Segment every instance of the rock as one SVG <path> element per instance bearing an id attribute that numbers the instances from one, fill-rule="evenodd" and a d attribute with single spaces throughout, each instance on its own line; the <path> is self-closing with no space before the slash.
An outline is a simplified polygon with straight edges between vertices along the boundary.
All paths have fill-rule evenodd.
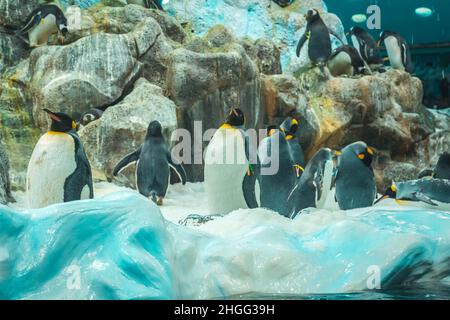
<path id="1" fill-rule="evenodd" d="M 22 59 L 24 59 L 28 56 L 28 52 L 27 45 L 22 41 L 16 37 L 11 35 L 2 34 L 0 38 L 0 75 L 4 72 L 6 68 L 17 65 Z"/>
<path id="2" fill-rule="evenodd" d="M 222 124 L 229 109 L 235 107 L 242 109 L 246 116 L 246 128 L 263 128 L 263 113 L 261 101 L 261 83 L 257 66 L 249 57 L 240 45 L 232 43 L 218 47 L 208 47 L 196 46 L 196 50 L 202 52 L 195 52 L 184 49 L 176 49 L 171 56 L 167 73 L 167 90 L 172 100 L 181 108 L 179 125 L 190 132 L 194 132 L 194 121 L 202 121 L 202 132 L 208 129 L 216 128 Z M 203 165 L 192 165 L 186 167 L 188 175 L 193 181 L 203 181 Z M 206 147 L 207 142 L 197 141 L 197 143 Z M 214 43 L 220 45 L 220 41 Z M 191 158 L 194 158 L 194 150 Z"/>
<path id="3" fill-rule="evenodd" d="M 402 162 L 390 161 L 381 172 L 376 176 L 381 177 L 377 181 L 377 188 L 380 193 L 384 193 L 386 189 L 390 186 L 392 181 L 400 182 L 399 181 L 415 180 L 418 176 L 421 169 L 417 164 Z"/>
<path id="4" fill-rule="evenodd" d="M 94 172 L 94 178 L 106 179 L 113 179 L 112 172 L 115 166 L 124 156 L 137 149 L 143 142 L 149 123 L 154 120 L 158 120 L 163 128 L 163 133 L 167 143 L 169 145 L 172 132 L 177 128 L 176 107 L 174 103 L 163 95 L 163 89 L 152 84 L 142 78 L 135 83 L 133 91 L 124 98 L 122 102 L 108 108 L 99 120 L 90 123 L 79 131 L 80 136 Z M 115 181 L 129 186 L 134 186 L 134 168 L 129 167 Z"/>
<path id="5" fill-rule="evenodd" d="M 281 62 L 284 72 L 292 73 L 309 62 L 304 56 L 299 60 L 295 54 L 297 43 L 305 29 L 306 23 L 304 15 L 310 8 L 317 8 L 321 13 L 325 23 L 339 35 L 343 41 L 346 41 L 342 24 L 336 15 L 327 13 L 325 3 L 321 0 L 310 0 L 296 1 L 286 8 L 282 8 L 271 1 L 249 0 L 240 0 L 236 1 L 224 0 L 209 1 L 205 0 L 192 1 L 172 0 L 165 7 L 169 14 L 174 15 L 182 22 L 190 22 L 196 35 L 204 36 L 213 25 L 222 24 L 236 37 L 243 38 L 260 39 L 264 38 L 273 40 L 275 44 L 281 47 Z M 335 47 L 338 42 L 334 39 Z"/>
<path id="6" fill-rule="evenodd" d="M 11 185 L 10 181 L 9 172 L 10 167 L 9 160 L 6 150 L 2 142 L 0 140 L 0 204 L 5 204 L 14 200 L 11 194 Z"/>
<path id="7" fill-rule="evenodd" d="M 259 39 L 254 42 L 247 41 L 242 41 L 241 43 L 244 47 L 247 53 L 253 61 L 255 61 L 259 69 L 260 73 L 267 74 L 265 75 L 281 74 L 282 72 L 280 56 L 280 49 L 271 41 L 267 39 Z"/>
<path id="8" fill-rule="evenodd" d="M 165 38 L 158 24 L 153 18 L 148 18 L 143 21 L 130 33 L 122 35 L 105 34 L 101 33 L 86 37 L 66 46 L 53 46 L 43 47 L 33 50 L 30 59 L 29 67 L 31 76 L 30 85 L 30 91 L 33 98 L 33 114 L 36 124 L 43 130 L 47 129 L 48 121 L 42 109 L 46 108 L 71 114 L 76 113 L 82 113 L 94 107 L 106 107 L 117 102 L 128 90 L 143 71 L 143 63 L 139 61 L 159 38 Z"/>
<path id="9" fill-rule="evenodd" d="M 0 26 L 22 26 L 22 22 L 24 22 L 28 15 L 38 6 L 40 1 L 36 0 L 0 0 Z"/>

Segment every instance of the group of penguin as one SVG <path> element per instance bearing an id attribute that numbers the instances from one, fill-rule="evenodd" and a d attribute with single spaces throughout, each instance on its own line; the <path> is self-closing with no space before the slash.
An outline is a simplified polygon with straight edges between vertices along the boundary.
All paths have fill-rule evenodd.
<path id="1" fill-rule="evenodd" d="M 441 156 L 435 169 L 424 171 L 417 180 L 393 183 L 377 201 L 377 188 L 372 164 L 376 150 L 359 141 L 351 144 L 339 151 L 333 151 L 327 148 L 319 149 L 305 166 L 305 158 L 297 137 L 298 121 L 290 116 L 278 127 L 270 125 L 267 129 L 267 136 L 260 143 L 257 151 L 252 150 L 248 135 L 244 131 L 245 116 L 240 109 L 231 109 L 224 124 L 216 131 L 205 152 L 205 165 L 204 178 L 210 213 L 222 215 L 240 209 L 261 207 L 269 209 L 289 218 L 294 217 L 305 209 L 314 208 L 333 210 L 337 209 L 348 210 L 372 206 L 388 198 L 392 198 L 403 204 L 413 202 L 415 206 L 426 205 L 441 209 L 450 210 L 450 153 L 446 152 Z M 266 171 L 275 163 L 277 168 L 272 171 Z M 246 158 L 246 163 L 236 160 Z M 231 157 L 226 153 L 232 153 Z"/>
<path id="2" fill-rule="evenodd" d="M 374 71 L 384 71 L 384 60 L 380 57 L 379 49 L 383 41 L 387 52 L 391 67 L 403 71 L 412 72 L 412 66 L 410 49 L 406 41 L 397 33 L 390 31 L 385 31 L 380 34 L 379 42 L 375 42 L 372 36 L 365 30 L 359 27 L 353 27 L 346 35 L 351 37 L 353 46 L 345 45 L 338 35 L 328 28 L 316 8 L 308 11 L 305 17 L 307 23 L 305 31 L 298 43 L 296 53 L 299 57 L 303 48 L 307 44 L 308 55 L 312 65 L 322 67 L 327 66 L 330 73 L 334 76 L 352 76 L 362 74 L 370 74 Z M 330 36 L 337 38 L 343 45 L 339 47 L 333 52 Z"/>

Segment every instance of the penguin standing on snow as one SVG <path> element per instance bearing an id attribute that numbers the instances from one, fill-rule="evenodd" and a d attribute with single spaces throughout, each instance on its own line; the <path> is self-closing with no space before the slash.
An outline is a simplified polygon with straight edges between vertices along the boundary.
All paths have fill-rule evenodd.
<path id="1" fill-rule="evenodd" d="M 350 77 L 355 75 L 362 74 L 369 74 L 370 71 L 356 49 L 348 45 L 344 45 L 336 49 L 330 57 L 327 64 L 331 74 L 335 77 L 345 75 Z"/>
<path id="2" fill-rule="evenodd" d="M 182 165 L 172 157 L 171 153 L 168 151 L 163 137 L 161 124 L 157 121 L 152 121 L 149 125 L 144 143 L 134 152 L 124 157 L 116 166 L 113 171 L 113 175 L 116 176 L 129 165 L 137 162 L 136 171 L 136 185 L 139 193 L 149 198 L 158 205 L 162 205 L 169 185 L 170 177 L 170 167 L 174 169 L 180 178 L 183 185 L 186 183 L 186 174 Z"/>
<path id="3" fill-rule="evenodd" d="M 373 37 L 365 30 L 359 27 L 352 27 L 346 36 L 350 36 L 352 41 L 353 46 L 358 52 L 361 57 L 369 66 L 376 65 L 383 65 L 383 60 L 379 55 L 379 51 L 377 47 L 377 44 Z"/>
<path id="4" fill-rule="evenodd" d="M 330 37 L 330 33 L 342 42 L 342 41 L 333 31 L 328 28 L 320 16 L 319 12 L 315 8 L 309 11 L 305 16 L 307 23 L 305 32 L 299 40 L 296 52 L 298 58 L 302 48 L 307 41 L 309 58 L 314 66 L 319 66 L 324 67 L 332 51 L 332 46 Z"/>
<path id="5" fill-rule="evenodd" d="M 308 208 L 324 208 L 329 193 L 332 185 L 334 167 L 332 151 L 326 147 L 318 151 L 308 163 L 304 172 L 291 192 L 288 199 L 289 205 L 290 216 L 293 217 L 302 210 Z"/>
<path id="6" fill-rule="evenodd" d="M 363 142 L 356 142 L 349 145 L 343 149 L 341 154 L 338 159 L 337 172 L 335 178 L 336 199 L 339 205 L 342 210 L 347 210 L 372 206 L 377 194 L 375 179 L 371 164 L 373 159 L 374 151 Z"/>
<path id="7" fill-rule="evenodd" d="M 50 130 L 39 139 L 34 149 L 28 166 L 26 188 L 29 208 L 41 208 L 52 204 L 93 198 L 93 188 L 91 168 L 82 144 L 77 134 L 74 130 L 77 124 L 67 115 L 63 113 L 55 113 L 44 108 L 51 120 L 51 125 Z"/>
<path id="8" fill-rule="evenodd" d="M 241 129 L 245 123 L 245 117 L 243 112 L 239 109 L 232 107 L 223 125 L 216 131 L 208 145 L 205 153 L 204 164 L 204 180 L 210 214 L 226 214 L 238 209 L 254 208 L 258 206 L 256 192 L 258 188 L 256 177 L 258 176 L 258 163 L 256 151 L 251 148 L 252 145 L 249 139 Z"/>
<path id="9" fill-rule="evenodd" d="M 395 199 L 398 204 L 405 205 L 419 205 L 425 207 L 429 207 L 444 210 L 450 210 L 450 180 L 444 179 L 428 179 L 424 179 L 407 181 L 404 182 L 392 183 L 383 196 L 378 199 L 375 203 L 376 204 L 383 200 L 388 198 Z"/>
<path id="10" fill-rule="evenodd" d="M 377 44 L 377 47 L 380 47 L 383 41 L 389 57 L 390 65 L 395 69 L 406 71 L 412 73 L 412 65 L 411 54 L 410 49 L 406 41 L 397 33 L 389 31 L 385 31 L 381 33 L 380 38 Z"/>
<path id="11" fill-rule="evenodd" d="M 295 118 L 289 117 L 284 120 L 279 129 L 285 133 L 285 138 L 288 143 L 289 151 L 296 170 L 297 179 L 299 178 L 303 172 L 305 167 L 305 159 L 303 150 L 301 146 L 297 137 L 298 126 L 298 122 Z"/>
<path id="12" fill-rule="evenodd" d="M 22 38 L 28 36 L 28 40 L 30 47 L 38 47 L 47 44 L 50 35 L 60 32 L 65 37 L 68 32 L 68 25 L 67 20 L 63 12 L 58 6 L 50 4 L 44 4 L 33 10 L 27 18 L 23 27 L 15 32 L 16 35 Z"/>

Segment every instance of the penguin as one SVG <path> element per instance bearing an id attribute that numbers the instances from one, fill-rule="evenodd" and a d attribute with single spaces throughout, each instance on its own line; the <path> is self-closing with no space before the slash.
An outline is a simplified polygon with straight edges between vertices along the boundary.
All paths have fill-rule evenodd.
<path id="1" fill-rule="evenodd" d="M 28 34 L 28 42 L 31 48 L 38 47 L 46 44 L 50 35 L 59 32 L 65 37 L 68 32 L 68 25 L 67 20 L 63 12 L 57 5 L 49 4 L 44 4 L 33 10 L 27 18 L 23 27 L 15 32 L 16 35 L 23 39 Z"/>
<path id="2" fill-rule="evenodd" d="M 434 169 L 425 169 L 420 172 L 417 179 L 428 178 L 442 179 L 446 179 L 450 180 L 450 153 L 448 152 L 444 152 L 439 158 L 437 163 Z"/>
<path id="3" fill-rule="evenodd" d="M 227 214 L 238 209 L 245 209 L 258 207 L 258 184 L 257 180 L 259 165 L 256 153 L 249 138 L 242 129 L 245 123 L 245 115 L 239 108 L 231 108 L 222 126 L 215 132 L 206 149 L 204 159 L 204 180 L 210 214 Z"/>
<path id="4" fill-rule="evenodd" d="M 135 4 L 140 5 L 146 7 L 144 8 L 157 9 L 163 11 L 164 11 L 163 7 L 162 6 L 162 0 L 128 0 L 127 3 L 130 4 Z"/>
<path id="5" fill-rule="evenodd" d="M 351 39 L 353 46 L 357 51 L 362 59 L 370 66 L 375 65 L 383 65 L 383 60 L 379 55 L 379 51 L 377 47 L 377 44 L 373 37 L 365 30 L 359 27 L 352 27 L 346 35 L 351 37 Z"/>
<path id="6" fill-rule="evenodd" d="M 380 47 L 383 40 L 389 57 L 390 65 L 395 69 L 406 71 L 410 73 L 412 72 L 412 65 L 411 54 L 410 49 L 406 41 L 397 33 L 389 31 L 385 31 L 380 34 L 380 38 L 377 44 L 377 47 Z"/>
<path id="7" fill-rule="evenodd" d="M 291 151 L 284 132 L 276 129 L 271 129 L 268 136 L 264 142 L 262 148 L 258 150 L 258 154 L 261 165 L 261 169 L 259 177 L 260 193 L 260 203 L 261 207 L 267 208 L 276 212 L 284 216 L 289 217 L 290 213 L 288 209 L 288 198 L 290 193 L 294 187 L 297 179 L 296 168 L 291 156 Z"/>
<path id="8" fill-rule="evenodd" d="M 76 124 L 72 118 L 63 113 L 55 113 L 45 108 L 44 110 L 51 120 L 51 125 L 50 130 L 39 139 L 32 153 L 27 169 L 26 190 L 29 208 L 41 208 L 52 204 L 72 201 L 84 199 L 92 199 L 94 195 L 91 167 L 80 139 L 75 130 Z"/>
<path id="9" fill-rule="evenodd" d="M 299 57 L 302 48 L 307 41 L 308 43 L 308 52 L 309 58 L 314 66 L 319 66 L 324 67 L 332 51 L 332 46 L 330 36 L 330 34 L 335 36 L 341 43 L 342 41 L 333 31 L 328 28 L 320 16 L 319 12 L 315 9 L 313 9 L 308 11 L 305 17 L 307 23 L 305 32 L 299 40 L 296 51 L 297 57 Z"/>
<path id="10" fill-rule="evenodd" d="M 296 134 L 298 130 L 299 125 L 298 120 L 292 117 L 287 117 L 280 126 L 280 130 L 285 133 L 285 139 L 287 140 L 290 154 L 296 170 L 296 175 L 298 179 L 304 171 L 305 163 L 305 159 L 303 150 L 300 144 Z"/>
<path id="11" fill-rule="evenodd" d="M 100 119 L 103 113 L 103 110 L 97 108 L 93 108 L 85 112 L 81 115 L 79 123 L 84 126 L 85 126 L 91 122 Z"/>
<path id="12" fill-rule="evenodd" d="M 348 45 L 344 45 L 336 49 L 332 54 L 328 60 L 327 66 L 333 76 L 336 77 L 344 75 L 351 77 L 352 76 L 362 74 L 369 74 L 370 70 L 363 59 L 360 56 L 356 49 Z"/>
<path id="13" fill-rule="evenodd" d="M 375 179 L 373 170 L 371 166 L 374 154 L 374 150 L 366 145 L 364 142 L 356 142 L 349 145 L 342 150 L 342 154 L 338 158 L 338 163 L 334 181 L 336 193 L 336 199 L 341 210 L 347 210 L 372 206 L 377 194 Z"/>
<path id="14" fill-rule="evenodd" d="M 398 204 L 403 205 L 410 205 L 436 209 L 441 210 L 450 210 L 450 180 L 444 179 L 425 179 L 413 180 L 396 183 L 392 182 L 391 186 L 386 190 L 385 194 L 378 199 L 375 203 L 376 204 L 388 198 L 395 199 Z"/>
<path id="15" fill-rule="evenodd" d="M 304 173 L 303 173 L 288 197 L 288 205 L 291 217 L 293 218 L 302 210 L 308 208 L 317 208 L 321 209 L 325 208 L 326 201 L 332 185 L 334 168 L 333 155 L 332 151 L 327 148 L 322 148 L 313 156 L 306 166 Z"/>
<path id="16" fill-rule="evenodd" d="M 130 164 L 137 163 L 135 172 L 136 178 L 136 185 L 139 193 L 150 199 L 159 206 L 163 205 L 163 201 L 169 185 L 170 177 L 170 168 L 174 169 L 184 186 L 186 182 L 186 174 L 183 166 L 179 161 L 174 158 L 167 148 L 162 133 L 162 125 L 157 121 L 153 121 L 149 124 L 143 144 L 135 151 L 127 155 L 117 163 L 113 171 L 113 175 L 116 176 Z"/>
<path id="17" fill-rule="evenodd" d="M 284 8 L 290 5 L 291 3 L 292 5 L 293 0 L 269 0 L 275 2 L 277 4 L 281 7 Z"/>

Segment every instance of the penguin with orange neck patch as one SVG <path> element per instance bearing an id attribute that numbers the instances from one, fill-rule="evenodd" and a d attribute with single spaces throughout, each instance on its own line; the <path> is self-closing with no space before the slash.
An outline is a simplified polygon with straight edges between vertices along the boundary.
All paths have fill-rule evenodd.
<path id="1" fill-rule="evenodd" d="M 297 135 L 299 124 L 297 120 L 292 117 L 287 117 L 280 126 L 280 130 L 285 133 L 285 138 L 288 144 L 290 154 L 296 170 L 296 175 L 298 179 L 303 172 L 306 164 L 303 150 L 299 142 Z"/>
<path id="2" fill-rule="evenodd" d="M 34 149 L 28 166 L 26 188 L 28 203 L 29 208 L 42 208 L 53 204 L 78 200 L 93 198 L 93 186 L 91 168 L 80 139 L 75 130 L 76 124 L 71 117 L 63 113 L 55 113 L 45 108 L 44 110 L 51 120 L 51 125 L 50 130 L 39 139 Z"/>

